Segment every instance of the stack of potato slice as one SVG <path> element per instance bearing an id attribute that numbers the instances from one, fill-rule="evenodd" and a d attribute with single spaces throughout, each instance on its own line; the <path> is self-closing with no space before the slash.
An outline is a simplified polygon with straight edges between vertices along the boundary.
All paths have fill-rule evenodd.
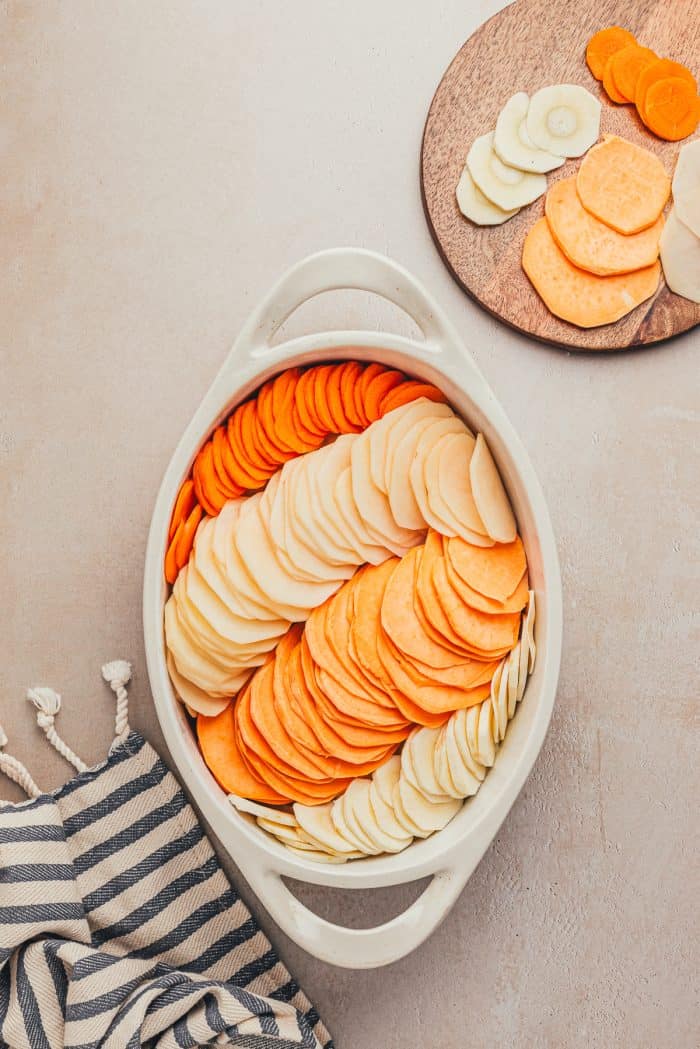
<path id="1" fill-rule="evenodd" d="M 349 781 L 382 765 L 415 724 L 440 727 L 454 710 L 473 706 L 487 699 L 495 671 L 517 642 L 522 610 L 528 602 L 527 566 L 521 540 L 489 547 L 474 546 L 458 536 L 446 538 L 431 530 L 424 546 L 412 549 L 400 559 L 393 557 L 376 566 L 365 565 L 337 593 L 311 612 L 304 627 L 295 624 L 278 644 L 275 654 L 246 682 L 235 703 L 214 717 L 200 715 L 196 727 L 206 762 L 225 790 L 254 800 L 278 803 L 291 800 L 313 805 L 328 801 L 345 790 Z"/>
<path id="2" fill-rule="evenodd" d="M 545 216 L 533 225 L 524 242 L 522 263 L 527 276 L 553 314 L 584 329 L 617 321 L 657 291 L 660 275 L 659 248 L 664 222 L 662 213 L 670 192 L 670 180 L 660 160 L 647 150 L 614 135 L 606 135 L 603 142 L 589 150 L 576 176 L 557 182 L 546 195 Z"/>
<path id="3" fill-rule="evenodd" d="M 256 820 L 258 825 L 292 851 L 317 862 L 342 863 L 362 856 L 401 852 L 417 837 L 424 838 L 445 826 L 459 810 L 464 799 L 475 795 L 496 758 L 498 748 L 525 690 L 526 681 L 535 661 L 534 626 L 535 613 L 534 596 L 531 592 L 517 645 L 501 662 L 492 679 L 489 696 L 481 703 L 453 713 L 442 726 L 413 728 L 400 754 L 386 759 L 369 778 L 355 778 L 334 801 L 312 806 L 295 802 L 292 811 L 267 807 L 234 794 L 229 797 L 236 808 Z"/>

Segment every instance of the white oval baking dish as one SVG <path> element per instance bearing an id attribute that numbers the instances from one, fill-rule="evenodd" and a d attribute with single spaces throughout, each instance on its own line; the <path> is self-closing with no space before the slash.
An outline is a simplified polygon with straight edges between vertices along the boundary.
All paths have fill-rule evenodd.
<path id="1" fill-rule="evenodd" d="M 346 968 L 371 968 L 397 960 L 418 946 L 448 913 L 505 818 L 536 760 L 549 724 L 557 686 L 562 640 L 562 596 L 556 545 L 542 491 L 522 443 L 455 330 L 419 282 L 395 262 L 370 251 L 346 248 L 321 252 L 303 260 L 284 275 L 249 318 L 176 449 L 166 471 L 156 501 L 147 545 L 143 605 L 145 646 L 151 686 L 161 727 L 179 773 L 211 826 L 276 923 L 298 944 L 320 959 Z M 534 673 L 495 763 L 476 796 L 467 802 L 445 829 L 397 854 L 356 860 L 341 866 L 322 865 L 293 855 L 234 809 L 204 764 L 184 709 L 174 696 L 166 667 L 162 612 L 167 594 L 163 571 L 168 526 L 175 498 L 197 451 L 216 424 L 266 379 L 286 366 L 345 358 L 380 361 L 439 385 L 472 428 L 483 431 L 498 464 L 513 505 L 527 553 L 531 582 L 537 601 L 536 641 L 538 654 Z M 403 309 L 419 325 L 423 339 L 366 331 L 334 331 L 302 336 L 272 347 L 269 342 L 286 318 L 299 306 L 322 291 L 357 288 L 378 294 Z M 282 876 L 349 889 L 362 889 L 399 884 L 432 875 L 432 882 L 404 913 L 373 929 L 347 929 L 326 921 L 301 904 L 282 881 Z"/>

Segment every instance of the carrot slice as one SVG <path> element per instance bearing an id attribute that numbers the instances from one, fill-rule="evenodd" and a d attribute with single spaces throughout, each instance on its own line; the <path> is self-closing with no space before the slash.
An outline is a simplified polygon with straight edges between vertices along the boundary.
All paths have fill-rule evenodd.
<path id="1" fill-rule="evenodd" d="M 216 717 L 197 716 L 197 736 L 204 760 L 222 789 L 240 796 L 270 804 L 285 804 L 289 799 L 273 790 L 258 777 L 252 775 L 242 758 L 234 729 L 234 707 L 232 703 Z"/>
<path id="2" fill-rule="evenodd" d="M 297 453 L 282 442 L 276 432 L 274 420 L 274 412 L 272 400 L 272 389 L 273 383 L 267 382 L 259 389 L 257 397 L 257 413 L 260 426 L 261 436 L 264 432 L 266 450 L 268 445 L 279 464 L 296 457 Z"/>
<path id="3" fill-rule="evenodd" d="M 213 468 L 220 488 L 231 499 L 239 497 L 248 485 L 244 486 L 237 483 L 233 474 L 229 471 L 229 467 L 236 468 L 236 460 L 232 454 L 224 426 L 218 426 L 211 439 Z"/>
<path id="4" fill-rule="evenodd" d="M 611 75 L 616 88 L 626 101 L 635 102 L 636 85 L 639 76 L 644 68 L 658 60 L 658 55 L 652 50 L 634 43 L 629 45 L 614 53 L 609 60 L 611 64 Z"/>
<path id="5" fill-rule="evenodd" d="M 362 421 L 361 426 L 366 427 L 371 421 L 367 415 L 366 410 L 366 401 L 367 389 L 371 381 L 387 369 L 374 361 L 365 367 L 355 387 L 354 392 L 355 410 Z"/>
<path id="6" fill-rule="evenodd" d="M 618 26 L 610 26 L 599 31 L 589 40 L 586 50 L 586 61 L 593 76 L 598 80 L 602 80 L 606 64 L 610 56 L 630 44 L 636 43 L 635 37 L 627 30 Z"/>
<path id="7" fill-rule="evenodd" d="M 334 365 L 321 365 L 314 368 L 313 395 L 315 411 L 321 424 L 325 429 L 327 433 L 335 433 L 335 422 L 330 411 L 330 407 L 328 403 L 327 386 Z"/>
<path id="8" fill-rule="evenodd" d="M 257 421 L 257 403 L 255 399 L 251 399 L 240 406 L 240 430 L 235 431 L 241 442 L 240 454 L 247 463 L 252 474 L 267 479 L 276 470 L 276 464 L 269 460 L 256 440 L 258 426 Z M 230 454 L 234 453 L 229 441 Z"/>
<path id="9" fill-rule="evenodd" d="M 313 397 L 313 384 L 315 376 L 315 368 L 310 368 L 302 373 L 295 387 L 295 405 L 301 422 L 308 432 L 312 433 L 322 440 L 326 437 L 327 431 L 320 421 L 316 413 Z"/>
<path id="10" fill-rule="evenodd" d="M 605 90 L 610 100 L 618 104 L 623 104 L 629 101 L 620 91 L 615 83 L 613 62 L 618 52 L 611 55 L 608 59 L 605 66 L 602 83 Z"/>
<path id="11" fill-rule="evenodd" d="M 370 422 L 376 421 L 381 415 L 380 405 L 388 393 L 405 382 L 405 375 L 396 369 L 384 370 L 367 384 L 364 396 L 364 411 Z"/>
<path id="12" fill-rule="evenodd" d="M 364 368 L 358 361 L 347 361 L 342 370 L 340 386 L 340 394 L 344 413 L 351 429 L 358 432 L 367 425 L 364 421 L 364 416 L 358 409 L 355 397 L 355 391 Z"/>
<path id="13" fill-rule="evenodd" d="M 173 510 L 168 534 L 168 538 L 172 539 L 179 523 L 187 517 L 193 508 L 196 502 L 196 496 L 194 490 L 194 485 L 192 479 L 188 478 L 181 486 L 177 496 Z"/>
<path id="14" fill-rule="evenodd" d="M 166 580 L 169 584 L 175 584 L 179 570 L 177 562 L 176 553 L 185 525 L 185 521 L 181 520 L 178 525 L 168 547 L 165 558 L 164 565 L 164 572 Z"/>
<path id="15" fill-rule="evenodd" d="M 176 545 L 175 552 L 175 557 L 178 571 L 186 564 L 189 559 L 194 543 L 196 532 L 203 515 L 203 511 L 201 505 L 196 505 L 184 523 L 181 535 Z"/>
<path id="16" fill-rule="evenodd" d="M 680 77 L 672 77 L 656 81 L 649 86 L 644 97 L 644 121 L 647 127 L 658 136 L 668 141 L 677 141 L 686 137 L 694 131 L 700 119 L 700 101 L 694 88 L 687 80 Z"/>
<path id="17" fill-rule="evenodd" d="M 227 495 L 220 489 L 214 469 L 212 444 L 209 440 L 199 452 L 193 466 L 193 481 L 198 500 L 206 512 L 211 516 L 217 516 L 227 500 Z"/>
<path id="18" fill-rule="evenodd" d="M 697 93 L 697 86 L 694 76 L 686 66 L 669 59 L 661 58 L 645 67 L 639 74 L 635 88 L 635 102 L 640 116 L 644 121 L 645 96 L 650 86 L 656 81 L 673 77 L 679 77 L 688 81 Z"/>
<path id="19" fill-rule="evenodd" d="M 230 452 L 227 458 L 227 467 L 232 480 L 243 490 L 254 491 L 264 486 L 270 475 L 270 471 L 259 468 L 250 463 L 245 453 L 243 433 L 244 419 L 249 410 L 246 403 L 237 407 L 228 420 L 226 437 Z"/>
<path id="20" fill-rule="evenodd" d="M 380 412 L 382 416 L 393 409 L 422 397 L 437 402 L 442 402 L 446 400 L 445 395 L 436 386 L 415 380 L 410 380 L 389 392 L 382 401 L 380 405 Z"/>

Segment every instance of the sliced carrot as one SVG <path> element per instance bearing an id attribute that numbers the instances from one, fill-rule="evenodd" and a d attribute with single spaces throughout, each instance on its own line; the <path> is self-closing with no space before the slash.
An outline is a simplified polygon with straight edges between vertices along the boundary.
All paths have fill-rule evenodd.
<path id="1" fill-rule="evenodd" d="M 360 431 L 366 426 L 364 415 L 359 412 L 355 398 L 355 391 L 363 371 L 363 367 L 358 361 L 347 361 L 343 367 L 340 386 L 340 391 L 343 409 L 350 428 L 355 431 Z"/>
<path id="2" fill-rule="evenodd" d="M 700 119 L 700 100 L 692 84 L 686 79 L 679 77 L 671 77 L 653 82 L 647 90 L 644 97 L 644 122 L 653 133 L 668 141 L 677 141 L 686 137 L 694 131 Z"/>
<path id="3" fill-rule="evenodd" d="M 326 388 L 326 394 L 329 412 L 334 422 L 334 431 L 339 434 L 350 432 L 352 427 L 345 413 L 341 393 L 341 383 L 344 364 L 338 364 L 333 367 L 328 376 Z"/>
<path id="4" fill-rule="evenodd" d="M 228 792 L 254 800 L 270 804 L 285 804 L 289 799 L 273 790 L 260 778 L 252 775 L 241 756 L 234 728 L 234 707 L 231 703 L 223 712 L 215 717 L 197 716 L 197 734 L 199 743 L 205 762 L 221 787 Z"/>
<path id="5" fill-rule="evenodd" d="M 250 411 L 245 403 L 235 409 L 228 421 L 226 434 L 229 451 L 226 461 L 229 474 L 235 483 L 243 490 L 254 491 L 264 486 L 270 475 L 270 468 L 264 469 L 253 464 L 246 455 L 243 435 L 244 421 Z"/>
<path id="6" fill-rule="evenodd" d="M 220 487 L 214 470 L 212 441 L 208 441 L 200 451 L 193 466 L 193 480 L 196 494 L 199 502 L 210 516 L 216 516 L 227 501 L 227 495 Z"/>
<path id="7" fill-rule="evenodd" d="M 196 532 L 203 515 L 202 506 L 196 505 L 184 523 L 183 529 L 175 550 L 176 565 L 179 571 L 186 564 L 189 559 L 194 543 Z"/>
<path id="8" fill-rule="evenodd" d="M 236 460 L 231 451 L 225 426 L 218 426 L 211 439 L 212 451 L 212 462 L 220 488 L 231 499 L 239 497 L 245 489 L 234 479 L 234 475 L 229 471 L 229 467 L 236 467 Z"/>
<path id="9" fill-rule="evenodd" d="M 249 470 L 254 476 L 258 476 L 268 479 L 277 468 L 277 464 L 267 457 L 257 439 L 258 430 L 257 411 L 257 402 L 254 398 L 240 406 L 240 431 L 236 429 L 236 435 L 241 443 L 240 453 L 249 466 Z M 233 455 L 235 452 L 228 441 Z"/>
<path id="10" fill-rule="evenodd" d="M 355 387 L 354 392 L 355 410 L 362 421 L 361 424 L 365 428 L 371 421 L 366 412 L 366 401 L 367 389 L 372 380 L 386 370 L 383 366 L 374 361 L 365 367 Z"/>
<path id="11" fill-rule="evenodd" d="M 373 378 L 367 385 L 364 392 L 364 411 L 370 423 L 377 420 L 381 414 L 380 406 L 385 397 L 395 388 L 404 384 L 406 375 L 396 369 L 384 370 Z"/>
<path id="12" fill-rule="evenodd" d="M 281 441 L 276 431 L 274 417 L 272 382 L 268 382 L 261 387 L 257 395 L 257 412 L 261 433 L 265 435 L 266 449 L 268 445 L 273 451 L 277 461 L 280 464 L 296 456 L 296 452 Z"/>
<path id="13" fill-rule="evenodd" d="M 166 580 L 169 584 L 175 584 L 179 570 L 176 555 L 177 550 L 185 525 L 185 521 L 181 520 L 176 529 L 174 535 L 170 541 L 166 554 L 164 565 L 164 572 Z"/>
<path id="14" fill-rule="evenodd" d="M 614 59 L 619 52 L 614 52 L 608 59 L 605 66 L 602 81 L 604 89 L 610 100 L 618 104 L 623 104 L 629 101 L 621 92 L 617 87 L 614 76 Z"/>
<path id="15" fill-rule="evenodd" d="M 306 430 L 314 434 L 321 439 L 325 438 L 327 431 L 320 421 L 316 413 L 313 397 L 313 384 L 315 376 L 315 368 L 308 368 L 300 377 L 295 388 L 295 406 L 300 419 Z"/>
<path id="16" fill-rule="evenodd" d="M 636 43 L 635 37 L 627 30 L 618 26 L 610 26 L 599 31 L 589 40 L 586 50 L 586 61 L 593 76 L 598 80 L 602 80 L 606 64 L 610 56 L 624 47 L 630 44 Z"/>
<path id="17" fill-rule="evenodd" d="M 380 404 L 380 412 L 382 416 L 393 409 L 419 398 L 425 398 L 437 402 L 442 402 L 446 400 L 445 395 L 434 385 L 420 382 L 415 380 L 410 380 L 390 391 Z"/>
<path id="18" fill-rule="evenodd" d="M 196 496 L 194 490 L 194 485 L 192 479 L 188 478 L 182 484 L 177 496 L 173 510 L 168 535 L 171 540 L 181 520 L 187 519 L 196 502 Z"/>
<path id="19" fill-rule="evenodd" d="M 635 101 L 636 86 L 639 76 L 644 68 L 656 61 L 658 57 L 654 51 L 634 43 L 624 47 L 612 55 L 610 59 L 611 67 L 611 74 L 615 87 L 625 100 L 631 102 Z"/>
<path id="20" fill-rule="evenodd" d="M 644 121 L 645 96 L 650 86 L 656 81 L 674 77 L 679 77 L 688 81 L 697 92 L 697 86 L 694 76 L 685 65 L 666 58 L 661 58 L 642 69 L 636 83 L 634 100 L 640 116 Z"/>
<path id="21" fill-rule="evenodd" d="M 331 372 L 335 366 L 331 364 L 318 366 L 314 368 L 313 394 L 315 411 L 321 424 L 325 428 L 327 433 L 335 433 L 335 422 L 331 414 L 328 402 L 327 387 Z"/>

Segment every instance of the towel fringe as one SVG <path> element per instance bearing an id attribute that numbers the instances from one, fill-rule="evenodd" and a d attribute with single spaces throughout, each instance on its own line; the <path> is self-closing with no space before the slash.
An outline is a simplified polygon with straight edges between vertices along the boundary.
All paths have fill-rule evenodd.
<path id="1" fill-rule="evenodd" d="M 132 668 L 130 662 L 123 660 L 116 660 L 104 664 L 102 668 L 102 676 L 116 695 L 117 704 L 115 722 L 115 742 L 128 734 L 130 730 L 128 720 L 128 696 L 126 685 L 131 681 Z"/>
<path id="2" fill-rule="evenodd" d="M 65 742 L 58 734 L 55 728 L 54 720 L 61 708 L 61 695 L 49 687 L 35 687 L 27 690 L 26 697 L 37 709 L 37 723 L 45 734 L 50 745 L 79 772 L 87 771 L 88 766 Z"/>
<path id="3" fill-rule="evenodd" d="M 8 742 L 8 738 L 1 724 L 0 726 L 0 773 L 4 774 L 7 778 L 16 783 L 27 795 L 31 799 L 39 797 L 42 793 L 26 768 L 18 759 L 4 752 L 4 748 Z"/>

